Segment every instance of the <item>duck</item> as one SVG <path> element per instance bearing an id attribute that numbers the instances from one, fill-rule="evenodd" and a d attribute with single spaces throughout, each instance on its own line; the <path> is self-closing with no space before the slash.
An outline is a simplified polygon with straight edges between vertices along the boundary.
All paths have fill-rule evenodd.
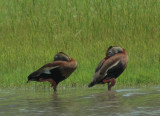
<path id="1" fill-rule="evenodd" d="M 118 46 L 111 46 L 107 49 L 105 58 L 101 60 L 96 68 L 96 69 L 91 82 L 88 86 L 89 87 L 91 87 L 95 85 L 96 84 L 103 84 L 108 83 L 108 91 L 111 91 L 111 88 L 115 85 L 116 81 L 116 78 L 119 77 L 126 68 L 128 63 L 128 57 L 127 53 L 125 49 Z"/>
<path id="2" fill-rule="evenodd" d="M 28 76 L 28 80 L 27 83 L 31 82 L 32 81 L 43 82 L 47 81 L 50 82 L 52 87 L 53 87 L 55 93 L 57 91 L 57 87 L 60 82 L 66 79 L 74 72 L 77 67 L 77 61 L 74 59 L 70 57 L 65 53 L 64 52 L 60 52 L 58 53 L 54 56 L 54 60 L 51 62 L 47 64 L 46 64 L 37 70 L 33 72 Z"/>

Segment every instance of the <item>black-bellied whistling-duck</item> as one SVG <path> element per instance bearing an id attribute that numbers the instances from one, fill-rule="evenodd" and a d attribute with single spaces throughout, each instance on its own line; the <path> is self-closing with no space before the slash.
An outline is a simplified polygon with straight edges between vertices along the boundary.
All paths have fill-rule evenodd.
<path id="1" fill-rule="evenodd" d="M 59 53 L 55 55 L 54 60 L 54 61 L 45 65 L 36 71 L 32 73 L 28 76 L 28 81 L 26 82 L 35 81 L 41 82 L 48 81 L 51 83 L 51 84 L 55 92 L 56 90 L 56 88 L 59 83 L 60 82 L 64 80 L 71 75 L 73 71 L 77 68 L 77 64 L 76 60 L 73 60 L 75 59 L 69 57 L 69 56 L 62 52 L 59 52 Z"/>
<path id="2" fill-rule="evenodd" d="M 95 74 L 94 74 L 92 82 L 87 86 L 90 87 L 91 87 L 95 85 L 96 84 L 103 84 L 108 83 L 108 90 L 110 91 L 112 86 L 114 86 L 116 81 L 115 80 L 125 69 L 127 65 L 128 61 L 128 56 L 125 49 L 124 49 L 120 47 L 110 46 L 107 51 L 106 53 L 106 57 L 101 61 L 100 62 L 95 71 Z"/>

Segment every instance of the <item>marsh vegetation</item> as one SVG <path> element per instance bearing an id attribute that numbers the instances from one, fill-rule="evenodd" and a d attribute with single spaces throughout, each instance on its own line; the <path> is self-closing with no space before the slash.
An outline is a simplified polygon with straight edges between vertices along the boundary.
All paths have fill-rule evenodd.
<path id="1" fill-rule="evenodd" d="M 49 83 L 32 83 L 28 86 L 26 84 L 28 74 L 29 74 L 43 65 L 53 60 L 53 56 L 58 52 L 61 51 L 65 52 L 78 61 L 78 69 L 66 80 L 59 85 L 62 87 L 71 86 L 69 87 L 86 86 L 91 81 L 95 68 L 101 59 L 105 56 L 105 52 L 110 45 L 116 45 L 125 48 L 129 56 L 129 63 L 127 68 L 123 74 L 117 79 L 117 85 L 133 86 L 142 85 L 157 85 L 160 81 L 159 74 L 160 76 L 160 44 L 160 32 L 159 34 L 160 27 L 159 16 L 160 0 L 134 0 L 130 1 L 126 0 L 79 0 L 46 0 L 48 1 L 40 0 L 0 0 L 0 87 L 39 87 L 37 86 L 46 87 L 50 87 Z"/>

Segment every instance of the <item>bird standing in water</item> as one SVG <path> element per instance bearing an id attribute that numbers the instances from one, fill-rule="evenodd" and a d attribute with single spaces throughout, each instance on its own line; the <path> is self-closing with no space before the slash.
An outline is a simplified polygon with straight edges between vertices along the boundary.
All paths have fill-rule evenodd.
<path id="1" fill-rule="evenodd" d="M 73 60 L 75 59 L 69 57 L 69 56 L 62 52 L 59 52 L 59 53 L 55 55 L 54 60 L 54 61 L 43 66 L 39 69 L 36 71 L 32 73 L 28 76 L 28 80 L 27 83 L 31 81 L 35 81 L 42 82 L 46 81 L 50 82 L 55 92 L 56 92 L 57 85 L 60 84 L 58 83 L 64 80 L 71 75 L 73 71 L 77 68 L 77 64 L 76 60 Z"/>
<path id="2" fill-rule="evenodd" d="M 116 80 L 115 80 L 125 69 L 127 65 L 128 61 L 128 56 L 125 49 L 124 49 L 120 47 L 110 46 L 107 51 L 106 53 L 106 57 L 101 61 L 100 62 L 95 71 L 95 74 L 94 74 L 92 82 L 87 86 L 90 87 L 91 87 L 95 85 L 96 84 L 103 84 L 108 83 L 108 90 L 110 91 L 112 86 L 114 86 L 116 82 Z"/>

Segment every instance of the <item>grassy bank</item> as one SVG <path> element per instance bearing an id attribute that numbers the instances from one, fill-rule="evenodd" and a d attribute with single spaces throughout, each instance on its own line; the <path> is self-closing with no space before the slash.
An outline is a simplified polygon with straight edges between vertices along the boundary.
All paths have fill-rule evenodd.
<path id="1" fill-rule="evenodd" d="M 31 83 L 26 86 L 27 77 L 30 73 L 45 64 L 52 61 L 54 56 L 57 52 L 62 51 L 68 54 L 77 60 L 78 64 L 77 70 L 65 81 L 61 83 L 61 86 L 81 86 L 86 85 L 91 81 L 95 68 L 99 62 L 104 57 L 106 49 L 111 45 L 121 46 L 127 50 L 129 57 L 129 63 L 127 69 L 117 80 L 117 84 L 122 85 L 130 85 L 151 84 L 155 85 L 159 84 L 160 78 L 160 36 L 159 29 L 160 31 L 160 11 L 159 13 L 160 5 L 160 1 L 158 0 L 98 0 L 46 0 L 48 1 L 40 0 L 0 0 L 0 87 L 19 87 L 50 86 L 46 83 Z"/>

